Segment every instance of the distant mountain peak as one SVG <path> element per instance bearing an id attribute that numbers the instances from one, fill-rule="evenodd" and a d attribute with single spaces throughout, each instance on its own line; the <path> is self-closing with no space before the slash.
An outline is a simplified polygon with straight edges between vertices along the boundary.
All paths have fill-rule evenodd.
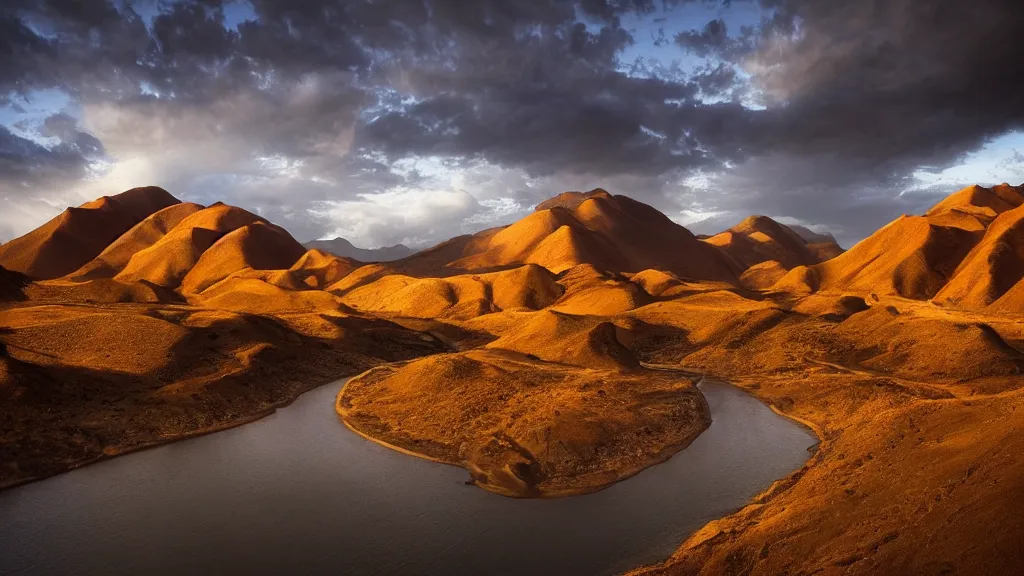
<path id="1" fill-rule="evenodd" d="M 347 239 L 339 237 L 329 240 L 317 240 L 305 243 L 306 248 L 314 248 L 342 257 L 349 258 L 363 262 L 381 262 L 392 261 L 407 257 L 416 251 L 402 244 L 372 249 L 357 248 Z"/>
<path id="2" fill-rule="evenodd" d="M 545 210 L 557 207 L 573 210 L 585 201 L 595 197 L 601 197 L 608 198 L 612 195 L 602 188 L 596 188 L 588 192 L 570 191 L 559 194 L 542 202 L 535 207 L 535 211 Z"/>
<path id="3" fill-rule="evenodd" d="M 830 233 L 822 233 L 816 232 L 806 227 L 799 225 L 789 225 L 788 227 L 800 236 L 805 241 L 810 244 L 819 243 L 830 242 L 838 244 L 834 236 Z"/>

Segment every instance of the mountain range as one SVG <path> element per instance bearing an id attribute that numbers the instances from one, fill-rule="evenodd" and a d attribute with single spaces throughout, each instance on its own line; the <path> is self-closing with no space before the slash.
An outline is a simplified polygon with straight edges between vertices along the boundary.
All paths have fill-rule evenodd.
<path id="1" fill-rule="evenodd" d="M 274 223 L 238 207 L 181 202 L 160 187 L 137 188 L 68 209 L 39 228 L 0 247 L 0 487 L 8 487 L 162 442 L 250 422 L 316 386 L 355 375 L 338 395 L 335 411 L 347 426 L 365 437 L 409 454 L 461 466 L 480 488 L 513 497 L 558 497 L 601 490 L 683 450 L 711 425 L 710 411 L 697 383 L 702 377 L 726 379 L 814 432 L 821 442 L 804 467 L 769 487 L 749 505 L 693 533 L 666 563 L 637 573 L 827 573 L 848 567 L 888 573 L 1010 573 L 1016 559 L 1001 552 L 1024 542 L 1024 503 L 1017 496 L 1024 440 L 1024 184 L 958 190 L 921 215 L 903 215 L 844 252 L 832 237 L 756 215 L 712 236 L 696 236 L 652 207 L 602 189 L 558 194 L 514 224 L 454 238 L 413 254 L 401 255 L 402 247 L 353 253 L 344 239 L 304 246 Z"/>
<path id="2" fill-rule="evenodd" d="M 344 238 L 337 237 L 330 240 L 314 240 L 304 244 L 307 248 L 316 249 L 338 256 L 366 262 L 383 262 L 397 260 L 413 254 L 414 250 L 402 244 L 371 249 L 357 248 Z"/>

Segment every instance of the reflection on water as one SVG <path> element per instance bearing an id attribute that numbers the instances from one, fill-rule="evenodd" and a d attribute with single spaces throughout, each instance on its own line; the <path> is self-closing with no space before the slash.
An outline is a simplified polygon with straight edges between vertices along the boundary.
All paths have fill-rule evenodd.
<path id="1" fill-rule="evenodd" d="M 712 409 L 713 425 L 673 459 L 595 494 L 555 500 L 518 500 L 498 496 L 464 484 L 468 474 L 460 469 L 406 456 L 374 444 L 347 430 L 332 410 L 339 383 L 317 388 L 265 419 L 241 427 L 121 457 L 0 493 L 0 574 L 56 574 L 343 573 L 362 574 L 611 574 L 668 557 L 686 536 L 710 520 L 730 513 L 772 482 L 804 464 L 814 436 L 728 384 L 705 382 L 701 387 Z"/>

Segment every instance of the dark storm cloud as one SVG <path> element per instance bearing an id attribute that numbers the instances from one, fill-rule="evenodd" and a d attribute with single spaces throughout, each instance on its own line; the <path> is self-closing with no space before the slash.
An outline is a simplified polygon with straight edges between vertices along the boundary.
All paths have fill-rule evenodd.
<path id="1" fill-rule="evenodd" d="M 542 14 L 551 20 L 524 21 L 516 18 L 461 22 L 465 27 L 440 26 L 449 34 L 442 58 L 424 62 L 418 55 L 399 51 L 400 59 L 386 71 L 400 78 L 406 89 L 424 100 L 405 108 L 393 110 L 376 117 L 359 134 L 359 144 L 398 157 L 413 154 L 445 154 L 523 168 L 534 174 L 590 171 L 600 174 L 631 173 L 658 173 L 705 164 L 706 159 L 682 140 L 686 128 L 679 123 L 678 104 L 666 104 L 666 99 L 693 105 L 697 85 L 629 76 L 620 71 L 617 53 L 634 40 L 614 16 L 601 9 L 594 12 L 610 19 L 599 32 L 591 32 L 564 3 L 555 3 Z M 655 126 L 664 137 L 652 137 L 641 128 Z"/>
<path id="2" fill-rule="evenodd" d="M 0 8 L 0 105 L 20 105 L 36 90 L 56 87 L 84 111 L 82 123 L 68 114 L 54 115 L 34 127 L 45 146 L 4 131 L 0 184 L 83 177 L 94 158 L 142 156 L 150 163 L 144 174 L 184 195 L 257 206 L 315 236 L 330 229 L 330 219 L 309 209 L 395 188 L 439 186 L 426 169 L 398 166 L 417 157 L 436 157 L 441 170 L 500 171 L 473 176 L 492 188 L 473 192 L 527 199 L 560 191 L 527 189 L 530 177 L 549 184 L 621 182 L 637 186 L 623 191 L 666 209 L 682 209 L 693 198 L 706 210 L 742 214 L 755 211 L 843 228 L 854 239 L 904 211 L 920 210 L 932 198 L 913 180 L 914 171 L 948 166 L 993 137 L 1024 125 L 1024 85 L 1013 67 L 1024 61 L 1021 10 L 1016 1 L 890 0 L 759 0 L 764 20 L 750 27 L 732 23 L 727 1 L 708 20 L 709 1 L 595 0 L 392 0 L 251 0 L 245 21 L 229 23 L 238 3 L 190 0 L 126 4 L 102 0 L 8 0 Z M 658 19 L 658 38 L 674 38 L 680 57 L 698 60 L 693 68 L 622 61 L 624 50 L 643 40 L 623 23 L 640 15 Z M 678 181 L 697 172 L 708 176 L 711 189 L 680 195 Z M 481 207 L 456 198 L 450 215 Z M 702 20 L 678 18 L 699 6 Z"/>
<path id="3" fill-rule="evenodd" d="M 1010 70 L 1024 58 L 1024 43 L 1015 32 L 1024 21 L 1024 13 L 1018 1 L 996 0 L 981 2 L 895 0 L 884 2 L 826 3 L 795 0 L 778 4 L 774 27 L 768 30 L 761 50 L 754 56 L 758 82 L 765 90 L 771 104 L 784 104 L 765 116 L 770 132 L 793 134 L 783 143 L 795 153 L 804 153 L 830 143 L 830 148 L 879 162 L 905 158 L 918 165 L 940 166 L 995 135 L 1023 125 L 1024 117 L 1021 95 L 1024 79 Z M 797 36 L 789 43 L 777 39 L 783 33 Z"/>
<path id="4" fill-rule="evenodd" d="M 66 183 L 84 176 L 90 158 L 102 153 L 102 146 L 89 135 L 78 132 L 73 132 L 65 135 L 68 139 L 61 138 L 59 144 L 48 148 L 15 134 L 0 124 L 0 180 L 12 182 L 26 189 L 25 193 L 31 193 L 30 186 L 57 181 Z"/>
<path id="5" fill-rule="evenodd" d="M 679 32 L 675 38 L 676 43 L 690 52 L 700 57 L 705 57 L 713 55 L 722 55 L 735 40 L 729 36 L 725 21 L 721 19 L 715 19 L 708 22 L 703 29 Z"/>
<path id="6" fill-rule="evenodd" d="M 733 39 L 718 21 L 676 35 L 677 43 L 697 55 L 742 66 L 768 109 L 754 112 L 737 109 L 701 133 L 724 150 L 735 149 L 735 166 L 712 177 L 716 209 L 740 212 L 755 211 L 825 224 L 842 231 L 848 240 L 858 239 L 903 212 L 919 212 L 953 189 L 925 190 L 912 176 L 920 168 L 937 171 L 954 164 L 992 138 L 1024 126 L 1024 79 L 1009 70 L 1024 58 L 1024 44 L 1019 35 L 1023 12 L 1019 2 L 998 0 L 980 2 L 895 0 L 888 1 L 828 2 L 804 0 L 764 0 L 762 5 L 775 11 L 754 36 Z"/>

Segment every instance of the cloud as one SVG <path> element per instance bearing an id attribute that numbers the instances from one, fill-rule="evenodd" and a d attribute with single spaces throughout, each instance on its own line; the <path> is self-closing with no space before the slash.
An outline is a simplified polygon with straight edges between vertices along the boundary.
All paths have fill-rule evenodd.
<path id="1" fill-rule="evenodd" d="M 504 223 L 556 192 L 601 186 L 648 202 L 683 222 L 707 216 L 693 226 L 730 225 L 752 211 L 829 227 L 849 243 L 903 212 L 920 211 L 943 193 L 913 175 L 954 166 L 985 143 L 1024 124 L 1021 79 L 1006 66 L 1024 59 L 1011 0 L 870 1 L 744 0 L 759 16 L 740 16 L 737 6 L 702 0 L 537 0 L 528 2 L 439 0 L 250 0 L 171 0 L 163 2 L 12 0 L 0 9 L 0 191 L 8 206 L 2 225 L 19 234 L 40 223 L 60 205 L 138 185 L 159 184 L 186 200 L 233 202 L 280 222 L 302 240 L 343 232 L 365 245 L 442 240 L 453 232 Z M 66 95 L 71 103 L 38 119 L 28 113 L 46 90 Z M 1008 162 L 996 171 L 1011 177 L 1016 167 Z M 623 61 L 625 53 L 645 55 L 642 62 Z"/>
<path id="2" fill-rule="evenodd" d="M 464 220 L 478 213 L 480 206 L 473 196 L 463 191 L 435 190 L 425 193 L 421 190 L 395 189 L 376 194 L 362 194 L 354 199 L 337 201 L 329 200 L 321 203 L 319 212 L 335 225 L 325 233 L 325 237 L 358 237 L 369 247 L 377 247 L 402 243 L 408 245 L 421 246 L 440 236 L 454 236 L 456 232 L 466 232 L 450 226 L 447 222 Z"/>

